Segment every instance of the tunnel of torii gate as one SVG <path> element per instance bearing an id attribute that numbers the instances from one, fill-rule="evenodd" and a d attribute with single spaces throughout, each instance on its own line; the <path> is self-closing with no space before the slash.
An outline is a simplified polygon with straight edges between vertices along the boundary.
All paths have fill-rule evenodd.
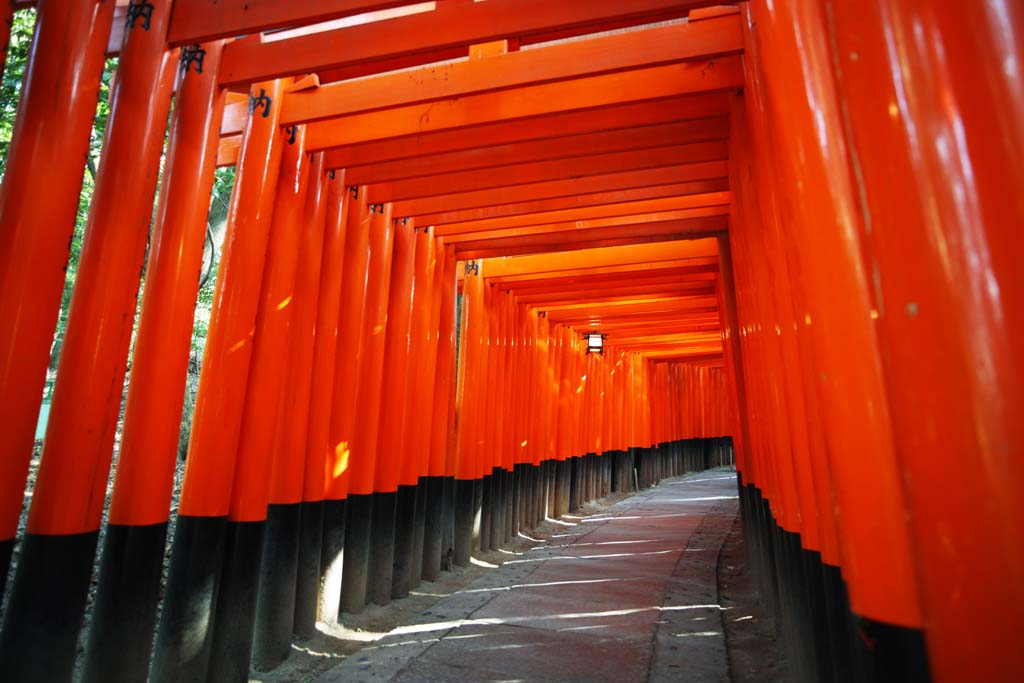
<path id="1" fill-rule="evenodd" d="M 1024 281 L 1020 269 L 1024 201 L 1024 6 L 1016 0 L 757 0 L 722 6 L 703 0 L 456 0 L 422 3 L 346 0 L 18 0 L 0 5 L 0 16 L 35 3 L 37 21 L 0 195 L 0 579 L 6 595 L 0 642 L 0 679 L 22 681 L 158 681 L 238 681 L 287 657 L 292 640 L 345 613 L 406 595 L 414 586 L 586 501 L 736 460 L 747 554 L 801 680 L 1011 681 L 1020 674 L 1019 618 L 1024 610 Z M 104 60 L 120 56 L 38 475 L 27 497 L 27 476 Z M 188 355 L 215 166 L 237 166 L 179 500 L 171 506 Z M 127 365 L 131 367 L 115 472 L 111 466 Z M 94 570 L 98 581 L 85 634 L 82 622 Z"/>

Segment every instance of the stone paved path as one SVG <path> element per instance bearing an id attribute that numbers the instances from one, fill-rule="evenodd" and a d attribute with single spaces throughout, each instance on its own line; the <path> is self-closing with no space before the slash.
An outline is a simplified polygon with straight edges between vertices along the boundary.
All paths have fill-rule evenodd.
<path id="1" fill-rule="evenodd" d="M 713 470 L 670 480 L 609 507 L 597 516 L 567 518 L 565 531 L 512 560 L 424 612 L 414 624 L 401 627 L 321 676 L 319 683 L 363 682 L 518 681 L 729 681 L 722 616 L 717 597 L 716 567 L 719 550 L 737 512 L 736 481 L 731 470 Z"/>

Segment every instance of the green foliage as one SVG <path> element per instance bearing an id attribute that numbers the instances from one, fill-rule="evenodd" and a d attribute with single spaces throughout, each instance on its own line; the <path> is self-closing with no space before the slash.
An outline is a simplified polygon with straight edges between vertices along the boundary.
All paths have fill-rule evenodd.
<path id="1" fill-rule="evenodd" d="M 12 137 L 15 113 L 21 90 L 25 66 L 26 65 L 35 23 L 35 9 L 14 12 L 6 63 L 0 85 L 0 176 L 5 166 L 9 145 Z"/>

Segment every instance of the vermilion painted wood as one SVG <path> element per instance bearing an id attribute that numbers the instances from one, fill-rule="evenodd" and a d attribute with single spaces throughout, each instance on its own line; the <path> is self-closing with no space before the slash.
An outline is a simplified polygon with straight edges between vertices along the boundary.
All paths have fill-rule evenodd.
<path id="1" fill-rule="evenodd" d="M 437 234 L 446 237 L 449 243 L 455 241 L 449 236 L 530 226 L 549 225 L 569 221 L 591 220 L 614 217 L 633 216 L 640 214 L 729 205 L 732 198 L 728 191 L 690 195 L 674 196 L 658 199 L 609 203 L 590 207 L 531 213 L 508 217 L 444 224 L 437 226 Z"/>
<path id="2" fill-rule="evenodd" d="M 395 209 L 402 215 L 413 216 L 441 211 L 469 209 L 513 203 L 559 198 L 573 197 L 582 194 L 607 192 L 624 189 L 639 188 L 686 182 L 724 178 L 727 174 L 727 163 L 718 161 L 659 168 L 629 171 L 577 179 L 559 180 L 457 194 L 450 194 L 398 202 Z"/>
<path id="3" fill-rule="evenodd" d="M 649 67 L 690 60 L 705 60 L 739 53 L 743 47 L 738 15 L 690 25 L 685 23 L 658 27 L 491 56 L 424 67 L 410 73 L 386 74 L 368 78 L 331 84 L 289 97 L 282 115 L 284 124 L 307 123 L 363 112 L 462 97 L 483 92 L 495 92 L 542 83 L 550 83 L 587 76 Z"/>
<path id="4" fill-rule="evenodd" d="M 480 125 L 516 119 L 524 119 L 558 113 L 613 106 L 619 104 L 663 99 L 685 95 L 737 89 L 742 83 L 741 62 L 737 56 L 714 61 L 714 65 L 684 63 L 518 88 L 496 93 L 479 94 L 435 103 L 410 105 L 374 112 L 348 115 L 309 125 L 310 149 L 319 150 L 366 142 Z"/>
<path id="5" fill-rule="evenodd" d="M 538 300 L 555 299 L 565 296 L 573 298 L 581 296 L 600 296 L 606 293 L 614 294 L 631 291 L 635 288 L 666 287 L 689 287 L 700 281 L 713 282 L 716 278 L 716 270 L 714 265 L 694 267 L 682 265 L 676 267 L 653 270 L 624 270 L 620 272 L 561 278 L 544 278 L 533 280 L 509 281 L 504 286 L 516 292 L 520 301 L 529 303 L 532 297 L 542 297 Z"/>
<path id="6" fill-rule="evenodd" d="M 369 260 L 370 213 L 366 198 L 366 187 L 348 187 L 349 196 L 346 200 L 352 203 L 347 218 L 342 280 L 339 303 L 337 344 L 334 371 L 332 378 L 333 388 L 325 465 L 326 487 L 325 498 L 329 500 L 342 500 L 348 496 L 354 462 L 353 457 L 355 433 L 357 423 L 358 395 L 352 388 L 358 385 L 363 359 L 363 331 L 365 323 Z"/>
<path id="7" fill-rule="evenodd" d="M 334 450 L 330 440 L 332 406 L 342 398 L 334 396 L 334 381 L 339 339 L 340 307 L 350 212 L 359 212 L 358 201 L 353 198 L 346 185 L 344 171 L 328 172 L 320 192 L 325 194 L 325 224 L 317 296 L 317 311 L 312 342 L 312 379 L 309 396 L 308 423 L 303 446 L 306 454 L 305 472 L 303 486 L 303 501 L 310 502 L 323 500 L 327 484 L 333 473 L 333 459 L 328 457 Z"/>
<path id="8" fill-rule="evenodd" d="M 149 225 L 151 221 L 177 57 L 157 36 L 166 27 L 171 3 L 154 2 L 153 33 L 135 29 L 126 33 L 124 74 L 112 86 L 110 120 L 90 210 L 60 361 L 41 464 L 33 495 L 32 533 L 70 534 L 96 530 L 100 526 L 119 411 Z M 124 186 L 133 183 L 135 192 L 125 193 Z"/>
<path id="9" fill-rule="evenodd" d="M 728 190 L 728 181 L 724 178 L 716 180 L 697 181 L 658 186 L 577 195 L 552 199 L 507 204 L 481 208 L 419 215 L 418 219 L 430 225 L 440 226 L 453 223 L 469 222 L 571 209 L 585 209 L 611 204 L 617 204 L 652 199 L 673 198 L 714 193 Z"/>
<path id="10" fill-rule="evenodd" d="M 350 144 L 330 151 L 327 157 L 328 168 L 371 164 L 472 149 L 637 127 L 708 118 L 721 118 L 729 114 L 729 98 L 721 93 L 710 93 L 615 105 L 597 110 L 552 113 L 539 120 L 530 119 L 511 122 L 499 121 L 471 128 L 420 133 L 410 137 Z M 234 134 L 227 127 L 221 130 L 224 135 Z"/>
<path id="11" fill-rule="evenodd" d="M 180 514 L 195 516 L 225 516 L 230 509 L 231 489 L 223 484 L 233 480 L 244 404 L 235 393 L 248 377 L 258 305 L 284 137 L 276 123 L 284 82 L 275 81 L 257 84 L 253 97 L 263 92 L 271 100 L 266 105 L 267 117 L 257 110 L 246 131 L 228 217 L 228 224 L 214 296 L 213 309 L 195 406 L 188 458 L 179 507 Z"/>
<path id="12" fill-rule="evenodd" d="M 321 444 L 326 434 L 326 416 L 323 411 L 316 412 L 312 404 L 315 373 L 316 338 L 319 322 L 322 267 L 327 266 L 340 274 L 341 258 L 336 256 L 338 263 L 328 263 L 328 228 L 336 235 L 338 227 L 344 224 L 343 185 L 337 178 L 331 180 L 324 171 L 322 153 L 303 160 L 309 165 L 306 196 L 301 220 L 294 228 L 300 235 L 297 269 L 292 300 L 284 305 L 292 309 L 287 369 L 278 420 L 280 424 L 275 433 L 269 495 L 268 502 L 272 505 L 296 504 L 304 501 L 304 492 L 318 491 L 322 495 L 324 485 L 323 444 L 314 450 L 306 447 L 313 430 L 312 418 L 315 413 L 320 419 L 318 440 Z M 333 340 L 337 331 L 326 324 L 324 334 Z M 337 313 L 337 298 L 328 296 L 328 303 Z M 335 202 L 335 211 L 328 211 L 328 202 Z"/>
<path id="13" fill-rule="evenodd" d="M 7 455 L 0 460 L 0 540 L 15 537 L 32 453 L 33 439 L 65 274 L 69 241 L 72 233 L 103 61 L 103 49 L 113 7 L 111 2 L 54 1 L 40 7 L 32 51 L 28 62 L 0 197 L 0 316 L 5 322 L 0 329 L 0 395 L 5 397 L 0 406 L 0 440 Z M 64 103 L 59 109 L 54 107 L 55 100 Z"/>
<path id="14" fill-rule="evenodd" d="M 725 217 L 730 208 L 726 205 L 676 209 L 652 210 L 627 214 L 590 218 L 578 216 L 571 220 L 504 228 L 477 230 L 447 236 L 445 240 L 460 249 L 467 244 L 555 234 L 569 235 L 578 231 L 584 231 L 590 234 L 599 234 L 594 231 L 634 227 L 646 234 L 654 234 L 653 230 L 664 224 L 700 225 L 699 230 L 704 228 L 702 219 Z M 726 221 L 722 229 L 729 227 Z"/>
<path id="15" fill-rule="evenodd" d="M 865 258 L 878 299 L 877 324 L 903 488 L 906 495 L 931 668 L 937 682 L 971 678 L 1008 682 L 1017 676 L 1013 626 L 1024 600 L 1024 516 L 1020 515 L 1024 476 L 1024 388 L 1021 354 L 1024 344 L 1024 290 L 1018 260 L 1024 204 L 1021 196 L 1024 111 L 1018 66 L 1024 46 L 1024 9 L 1019 2 L 999 0 L 960 15 L 947 3 L 923 0 L 902 3 L 875 0 L 859 15 L 844 7 L 832 28 L 838 96 L 848 120 L 847 141 L 861 166 L 859 208 L 872 230 L 865 230 Z M 795 15 L 793 28 L 810 31 L 812 17 Z M 981 659 L 972 655 L 983 647 L 998 655 Z M 850 53 L 864 49 L 863 63 L 854 64 Z"/>
<path id="16" fill-rule="evenodd" d="M 383 360 L 380 384 L 379 421 L 378 436 L 372 452 L 376 457 L 373 493 L 394 493 L 397 489 L 402 470 L 402 460 L 407 456 L 402 450 L 404 432 L 411 425 L 405 412 L 407 394 L 411 393 L 409 357 L 418 358 L 418 343 L 414 347 L 410 331 L 413 314 L 416 256 L 416 228 L 411 222 L 393 221 L 394 243 L 385 319 Z M 379 334 L 375 329 L 371 334 Z"/>
<path id="17" fill-rule="evenodd" d="M 224 91 L 217 86 L 215 76 L 222 47 L 221 43 L 205 43 L 207 72 L 201 75 L 193 70 L 179 80 L 160 192 L 146 267 L 146 279 L 131 365 L 132 378 L 126 398 L 122 436 L 108 521 L 120 525 L 151 525 L 168 520 L 181 425 L 182 406 L 166 400 L 167 396 L 184 394 L 191 334 L 199 281 L 194 275 L 200 268 L 203 257 L 208 209 L 206 201 L 213 184 L 219 115 L 224 105 Z"/>
<path id="18" fill-rule="evenodd" d="M 541 141 L 592 133 L 627 130 L 634 127 L 689 121 L 692 128 L 711 127 L 718 124 L 700 123 L 704 119 L 717 119 L 728 113 L 728 99 L 717 93 L 611 106 L 600 110 L 552 114 L 541 120 L 525 120 L 514 123 L 496 122 L 471 128 L 424 133 L 411 138 L 402 138 L 351 144 L 330 151 L 326 160 L 329 168 L 342 168 L 406 160 L 414 163 L 422 157 L 460 152 L 479 155 L 480 149 L 526 142 L 537 143 Z M 219 165 L 231 165 L 237 161 L 237 136 L 241 130 L 245 110 L 242 104 L 237 104 L 227 110 L 221 129 L 223 137 Z"/>
<path id="19" fill-rule="evenodd" d="M 348 465 L 351 470 L 348 493 L 364 495 L 373 494 L 378 456 L 377 450 L 381 415 L 382 380 L 393 252 L 394 230 L 391 204 L 371 206 L 369 226 L 369 259 L 367 274 L 365 313 L 360 332 L 362 337 L 357 390 L 351 454 Z M 341 379 L 347 384 L 352 380 L 349 376 Z"/>
<path id="20" fill-rule="evenodd" d="M 545 233 L 516 237 L 462 242 L 456 245 L 457 254 L 465 258 L 487 258 L 553 251 L 565 251 L 607 246 L 620 246 L 671 240 L 692 239 L 710 236 L 727 228 L 728 222 L 726 216 L 713 216 L 635 225 Z"/>
<path id="21" fill-rule="evenodd" d="M 279 41 L 253 39 L 236 42 L 226 54 L 221 78 L 224 85 L 242 85 L 276 76 L 310 73 L 343 66 L 377 61 L 514 37 L 521 38 L 532 35 L 605 29 L 612 22 L 643 24 L 653 17 L 682 16 L 693 7 L 709 4 L 707 0 L 638 0 L 625 5 L 614 0 L 594 0 L 584 3 L 551 3 L 544 0 L 501 0 L 493 3 L 441 3 L 433 11 L 358 26 L 302 35 Z M 171 33 L 172 40 L 185 40 L 184 36 Z"/>
<path id="22" fill-rule="evenodd" d="M 187 44 L 215 38 L 228 38 L 282 27 L 306 25 L 407 4 L 407 0 L 308 0 L 302 3 L 282 3 L 275 0 L 177 0 L 167 40 L 173 44 Z"/>
<path id="23" fill-rule="evenodd" d="M 439 281 L 434 285 L 439 291 L 437 354 L 431 421 L 430 446 L 430 463 L 429 476 L 454 476 L 455 451 L 453 441 L 455 437 L 454 420 L 456 383 L 452 380 L 458 360 L 455 356 L 455 326 L 459 323 L 455 318 L 456 279 L 455 274 L 457 264 L 453 250 L 439 241 L 437 252 L 443 264 L 443 269 L 438 265 Z"/>
<path id="24" fill-rule="evenodd" d="M 369 166 L 349 167 L 348 171 L 357 182 L 369 184 L 405 180 L 413 178 L 494 169 L 498 172 L 513 165 L 637 150 L 644 150 L 718 140 L 725 140 L 728 136 L 728 121 L 720 118 L 708 118 L 582 134 L 484 147 L 377 164 Z"/>
<path id="25" fill-rule="evenodd" d="M 294 380 L 299 371 L 288 366 L 296 307 L 296 278 L 302 235 L 314 226 L 304 226 L 307 190 L 309 185 L 310 162 L 304 150 L 304 131 L 300 128 L 295 131 L 295 141 L 282 144 L 281 168 L 273 203 L 274 209 L 259 295 L 259 305 L 252 334 L 252 357 L 249 365 L 231 496 L 230 520 L 256 523 L 266 519 L 268 498 L 271 490 L 270 478 L 275 456 L 288 460 L 298 454 L 274 451 L 277 432 L 291 423 L 284 417 L 284 398 L 287 394 L 286 381 Z M 279 474 L 283 477 L 273 488 L 281 497 L 299 496 L 301 491 L 300 461 L 294 461 Z"/>

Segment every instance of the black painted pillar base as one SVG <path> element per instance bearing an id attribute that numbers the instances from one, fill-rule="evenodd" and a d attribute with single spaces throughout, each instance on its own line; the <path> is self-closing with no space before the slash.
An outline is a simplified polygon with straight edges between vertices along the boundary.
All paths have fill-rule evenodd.
<path id="1" fill-rule="evenodd" d="M 581 501 L 582 497 L 581 488 L 583 476 L 582 468 L 582 464 L 579 457 L 574 456 L 566 459 L 566 461 L 569 465 L 570 486 L 569 499 L 569 512 L 576 512 L 582 505 Z"/>
<path id="2" fill-rule="evenodd" d="M 475 553 L 480 551 L 481 547 L 481 534 L 484 527 L 483 523 L 484 505 L 484 494 L 483 477 L 474 480 L 473 495 L 472 538 L 472 548 Z"/>
<path id="3" fill-rule="evenodd" d="M 300 638 L 309 638 L 316 634 L 315 626 L 318 614 L 323 540 L 324 501 L 304 501 L 300 506 L 299 544 L 296 574 L 295 605 L 293 623 L 293 633 Z M 337 611 L 335 598 L 335 615 Z"/>
<path id="4" fill-rule="evenodd" d="M 422 571 L 422 578 L 429 581 L 435 581 L 440 575 L 442 559 L 442 550 L 444 534 L 444 479 L 440 477 L 425 477 L 423 483 L 425 504 L 424 513 L 425 518 L 424 531 Z"/>
<path id="5" fill-rule="evenodd" d="M 426 485 L 427 477 L 419 477 L 415 489 L 413 539 L 409 589 L 413 590 L 420 585 L 423 575 L 423 563 L 426 527 Z"/>
<path id="6" fill-rule="evenodd" d="M 492 468 L 491 479 L 490 533 L 490 544 L 487 548 L 493 551 L 500 549 L 503 544 L 503 530 L 505 505 L 504 472 L 500 467 Z"/>
<path id="7" fill-rule="evenodd" d="M 568 514 L 569 510 L 569 502 L 568 498 L 570 479 L 570 463 L 566 460 L 557 460 L 555 466 L 555 513 L 558 518 Z"/>
<path id="8" fill-rule="evenodd" d="M 775 521 L 768 501 L 753 484 L 746 483 L 738 476 L 746 552 L 759 592 L 767 607 L 775 616 L 780 637 L 792 665 L 794 679 L 844 682 L 875 683 L 906 681 L 926 683 L 930 680 L 923 633 L 920 629 L 908 628 L 876 621 L 851 612 L 845 585 L 839 568 L 823 563 L 820 554 L 803 548 L 798 534 L 784 530 Z M 693 452 L 713 466 L 730 456 L 728 440 L 703 440 Z"/>
<path id="9" fill-rule="evenodd" d="M 286 659 L 290 653 L 295 611 L 302 507 L 300 503 L 268 505 L 266 527 L 259 573 L 259 583 L 256 603 L 253 645 L 253 667 L 260 671 L 269 671 Z"/>
<path id="10" fill-rule="evenodd" d="M 514 518 L 514 501 L 515 487 L 514 474 L 513 470 L 505 469 L 503 474 L 504 482 L 504 503 L 503 532 L 505 544 L 511 543 L 514 536 L 515 521 Z"/>
<path id="11" fill-rule="evenodd" d="M 359 613 L 365 607 L 367 600 L 373 498 L 371 494 L 351 494 L 347 497 L 345 506 L 344 549 L 342 560 L 342 579 L 340 587 L 340 612 Z M 329 516 L 329 508 L 325 512 L 325 532 Z M 325 533 L 325 554 L 327 550 L 327 538 Z"/>
<path id="12" fill-rule="evenodd" d="M 62 681 L 71 679 L 81 625 L 94 561 L 98 531 L 79 534 L 58 536 L 27 534 L 22 538 L 21 552 L 0 637 L 0 676 L 9 681 Z"/>
<path id="13" fill-rule="evenodd" d="M 201 517 L 179 516 L 176 521 L 170 568 L 159 623 L 149 680 L 154 683 L 174 683 L 180 681 L 206 681 L 214 630 L 213 618 L 220 581 L 227 534 L 227 519 L 223 517 Z"/>
<path id="14" fill-rule="evenodd" d="M 0 540 L 0 596 L 4 595 L 9 568 L 15 542 L 13 537 L 8 539 Z"/>
<path id="15" fill-rule="evenodd" d="M 450 570 L 454 564 L 455 511 L 455 477 L 446 475 L 443 479 L 442 502 L 442 516 L 441 557 L 442 569 Z"/>
<path id="16" fill-rule="evenodd" d="M 539 473 L 539 466 L 529 463 L 525 465 L 525 474 L 527 493 L 525 517 L 525 529 L 532 529 L 536 527 L 539 522 L 540 500 L 541 498 L 538 491 Z"/>
<path id="17" fill-rule="evenodd" d="M 386 605 L 390 603 L 392 591 L 395 548 L 397 502 L 397 492 L 375 492 L 372 497 L 373 502 L 368 583 L 368 598 L 378 605 Z"/>
<path id="18" fill-rule="evenodd" d="M 411 588 L 414 537 L 416 497 L 416 486 L 399 485 L 396 496 L 395 519 L 396 521 L 393 534 L 393 576 L 390 597 L 396 599 L 407 597 Z"/>
<path id="19" fill-rule="evenodd" d="M 543 462 L 531 467 L 533 482 L 533 516 L 531 528 L 534 528 L 543 522 L 545 516 L 546 500 L 545 495 Z"/>
<path id="20" fill-rule="evenodd" d="M 590 462 L 591 499 L 591 500 L 596 501 L 602 498 L 601 487 L 601 482 L 602 476 L 598 456 L 594 453 L 586 455 Z"/>
<path id="21" fill-rule="evenodd" d="M 153 633 L 155 629 L 167 528 L 166 523 L 141 526 L 107 525 L 99 571 L 99 579 L 82 672 L 82 683 L 127 682 L 145 680 L 148 672 Z"/>
<path id="22" fill-rule="evenodd" d="M 473 547 L 475 509 L 474 511 L 475 491 L 475 480 L 461 480 L 455 479 L 454 484 L 453 510 L 454 514 L 453 563 L 458 566 L 469 566 Z M 442 558 L 442 566 L 444 566 L 444 558 Z"/>
<path id="23" fill-rule="evenodd" d="M 634 448 L 630 448 L 622 452 L 623 456 L 623 470 L 624 492 L 632 492 L 637 490 L 635 479 L 636 472 L 635 465 L 636 454 Z"/>
<path id="24" fill-rule="evenodd" d="M 823 563 L 822 570 L 822 583 L 825 600 L 826 617 L 829 623 L 829 630 L 833 639 L 832 648 L 835 657 L 832 662 L 834 680 L 838 683 L 849 681 L 862 681 L 867 677 L 858 667 L 854 653 L 856 637 L 847 607 L 848 599 L 845 582 L 841 575 L 841 568 Z"/>
<path id="25" fill-rule="evenodd" d="M 493 474 L 486 474 L 480 481 L 480 496 L 479 531 L 474 524 L 474 553 L 487 552 L 491 550 L 491 519 L 493 504 Z"/>
<path id="26" fill-rule="evenodd" d="M 524 512 L 527 493 L 525 487 L 525 470 L 523 464 L 517 464 L 513 466 L 512 477 L 512 536 L 516 537 L 525 526 Z"/>
<path id="27" fill-rule="evenodd" d="M 558 460 L 551 459 L 546 461 L 545 465 L 547 469 L 545 480 L 545 489 L 546 503 L 545 514 L 547 518 L 554 519 L 558 517 L 556 505 L 557 493 L 557 476 Z"/>
<path id="28" fill-rule="evenodd" d="M 612 451 L 605 454 L 610 460 L 612 473 L 611 478 L 611 492 L 618 493 L 624 491 L 623 472 L 624 468 L 623 466 L 624 454 L 618 451 Z"/>
<path id="29" fill-rule="evenodd" d="M 219 590 L 217 596 L 209 669 L 206 680 L 211 683 L 244 683 L 249 680 L 249 671 L 252 652 L 257 594 L 260 581 L 260 565 L 266 525 L 264 521 L 245 522 L 229 521 L 227 527 L 226 549 Z"/>
<path id="30" fill-rule="evenodd" d="M 347 527 L 347 499 L 325 500 L 322 505 L 322 535 L 318 571 L 318 597 L 316 605 L 318 618 L 328 623 L 337 623 L 342 610 L 341 601 L 344 567 L 345 542 Z M 311 626 L 315 631 L 315 623 Z"/>
<path id="31" fill-rule="evenodd" d="M 605 453 L 599 458 L 603 465 L 602 468 L 602 488 L 603 496 L 606 497 L 610 495 L 612 491 L 612 461 L 610 457 L 608 457 L 608 453 Z"/>
<path id="32" fill-rule="evenodd" d="M 859 645 L 856 656 L 864 662 L 863 669 L 867 671 L 869 680 L 881 683 L 928 683 L 931 679 L 926 654 L 923 632 L 919 629 L 908 628 L 876 621 L 865 617 L 854 617 L 857 637 L 853 641 Z"/>

